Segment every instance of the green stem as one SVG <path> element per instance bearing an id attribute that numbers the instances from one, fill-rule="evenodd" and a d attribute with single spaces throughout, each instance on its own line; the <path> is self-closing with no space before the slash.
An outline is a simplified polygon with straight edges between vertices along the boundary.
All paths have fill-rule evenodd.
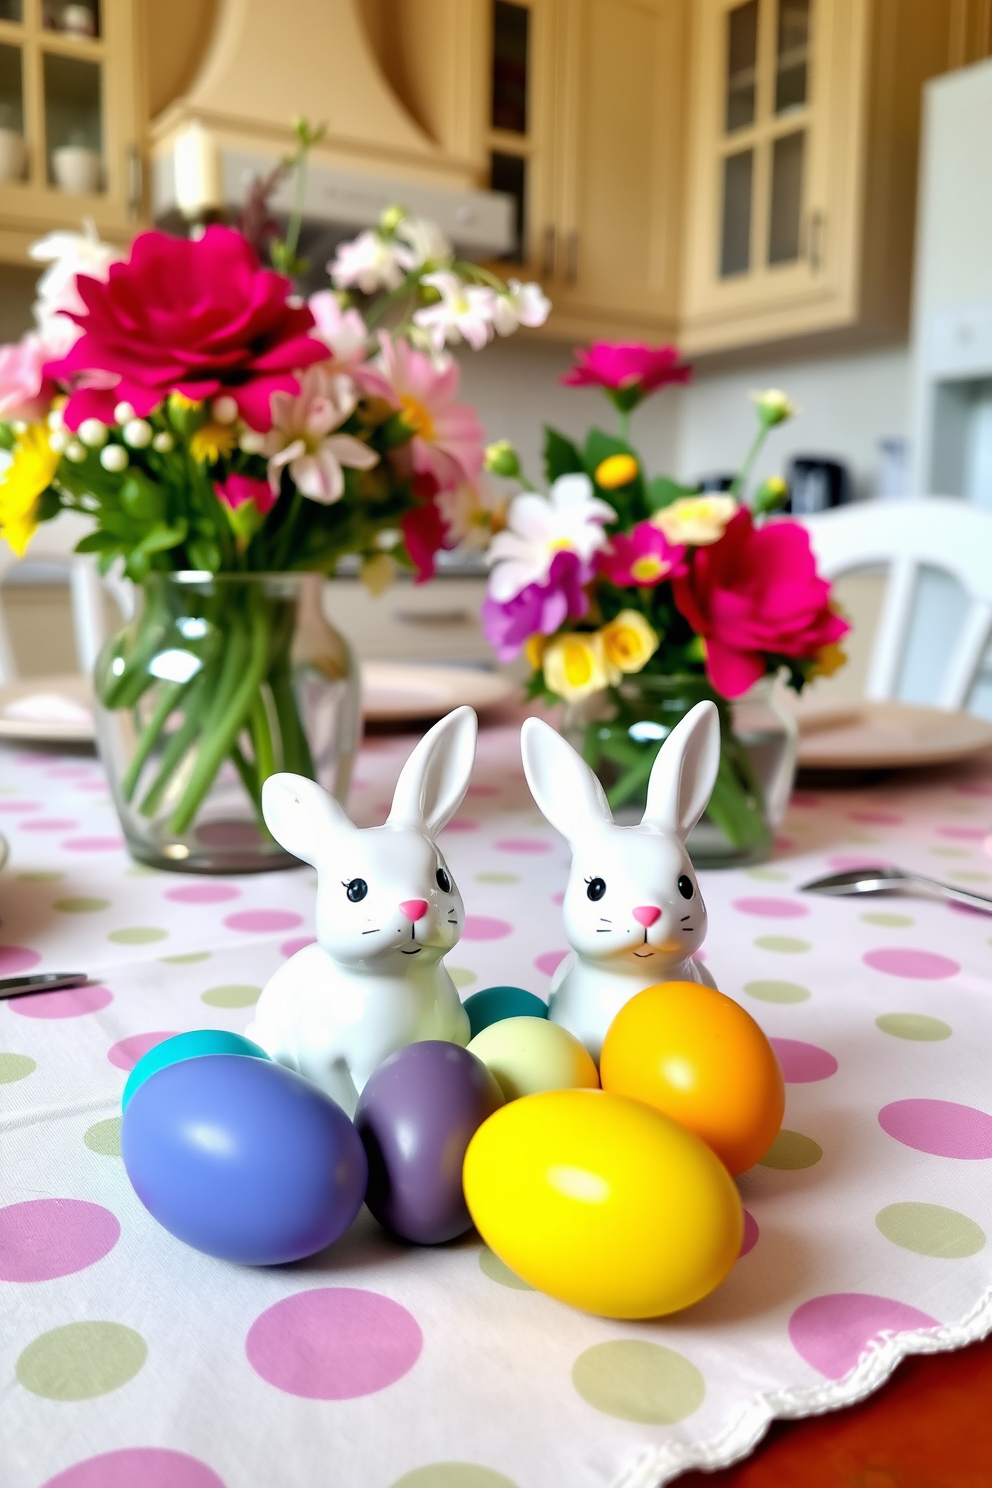
<path id="1" fill-rule="evenodd" d="M 742 500 L 742 495 L 754 464 L 769 432 L 769 426 L 762 420 L 749 450 L 742 464 L 729 489 L 728 494 Z"/>
<path id="2" fill-rule="evenodd" d="M 258 776 L 254 766 L 246 759 L 239 745 L 235 742 L 231 747 L 230 756 L 238 772 L 246 791 L 253 801 L 261 819 L 260 787 Z"/>
<path id="3" fill-rule="evenodd" d="M 206 673 L 201 673 L 187 696 L 183 723 L 169 738 L 163 751 L 157 776 L 141 802 L 139 809 L 141 814 L 149 818 L 154 815 L 170 782 L 175 769 L 193 741 L 200 726 L 201 716 L 210 694 Z"/>
<path id="4" fill-rule="evenodd" d="M 134 756 L 122 781 L 121 790 L 126 801 L 131 800 L 141 772 L 168 718 L 194 679 L 190 679 L 184 682 L 168 684 L 163 688 L 151 717 L 140 734 Z"/>
<path id="5" fill-rule="evenodd" d="M 276 772 L 276 762 L 273 742 L 265 700 L 259 690 L 251 701 L 250 726 L 254 748 L 255 766 L 259 789 L 268 777 Z"/>
<path id="6" fill-rule="evenodd" d="M 303 728 L 293 687 L 288 662 L 283 662 L 270 674 L 270 685 L 279 723 L 280 732 L 283 744 L 284 768 L 289 772 L 303 775 L 308 778 L 314 778 L 314 767 L 305 733 Z"/>
<path id="7" fill-rule="evenodd" d="M 629 433 L 630 411 L 623 409 L 618 409 L 618 430 L 619 436 L 625 443 L 629 443 Z"/>

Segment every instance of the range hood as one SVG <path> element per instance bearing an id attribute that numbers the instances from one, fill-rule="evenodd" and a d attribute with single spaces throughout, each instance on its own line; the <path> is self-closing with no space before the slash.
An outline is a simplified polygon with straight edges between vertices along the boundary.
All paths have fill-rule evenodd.
<path id="1" fill-rule="evenodd" d="M 225 208 L 235 212 L 244 202 L 251 183 L 294 149 L 290 120 L 299 115 L 329 124 L 325 138 L 313 153 L 308 178 L 304 219 L 313 224 L 349 231 L 374 224 L 384 207 L 397 203 L 436 221 L 456 245 L 476 255 L 501 254 L 513 246 L 515 205 L 509 195 L 475 189 L 485 162 L 465 145 L 478 134 L 465 107 L 446 141 L 433 138 L 405 107 L 388 82 L 369 41 L 355 0 L 240 0 L 222 0 L 213 36 L 198 74 L 183 96 L 174 100 L 152 124 L 152 211 L 156 221 L 168 221 L 176 207 L 175 144 L 192 123 L 203 126 L 219 152 L 220 187 Z M 271 201 L 277 215 L 289 211 L 292 186 L 284 179 Z"/>

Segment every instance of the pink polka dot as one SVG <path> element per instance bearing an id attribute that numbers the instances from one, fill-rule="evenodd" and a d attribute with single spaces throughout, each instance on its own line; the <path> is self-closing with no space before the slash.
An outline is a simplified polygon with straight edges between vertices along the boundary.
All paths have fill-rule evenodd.
<path id="1" fill-rule="evenodd" d="M 504 920 L 491 917 L 476 915 L 467 915 L 462 936 L 466 940 L 487 941 L 503 938 L 512 933 L 513 926 Z"/>
<path id="2" fill-rule="evenodd" d="M 552 845 L 546 841 L 534 838 L 508 838 L 494 842 L 495 849 L 502 852 L 527 855 L 544 853 L 552 850 Z"/>
<path id="3" fill-rule="evenodd" d="M 228 928 L 238 931 L 261 933 L 268 933 L 291 929 L 303 923 L 303 916 L 291 911 L 268 909 L 258 909 L 239 912 L 225 917 L 223 922 Z"/>
<path id="4" fill-rule="evenodd" d="M 560 907 L 564 901 L 564 895 L 561 891 L 551 896 L 551 902 Z"/>
<path id="5" fill-rule="evenodd" d="M 50 762 L 51 756 L 40 752 L 24 752 L 15 756 L 14 762 L 18 764 L 44 764 Z"/>
<path id="6" fill-rule="evenodd" d="M 855 854 L 841 854 L 827 857 L 827 866 L 836 871 L 843 872 L 876 867 L 888 867 L 893 865 L 886 859 L 875 855 Z"/>
<path id="7" fill-rule="evenodd" d="M 876 1340 L 881 1341 L 885 1335 L 941 1326 L 937 1320 L 912 1306 L 886 1297 L 857 1293 L 839 1293 L 815 1297 L 794 1310 L 789 1322 L 789 1334 L 793 1347 L 803 1359 L 821 1374 L 830 1379 L 839 1380 L 851 1371 Z"/>
<path id="8" fill-rule="evenodd" d="M 12 801 L 4 801 L 0 803 L 0 812 L 7 814 L 11 814 L 28 813 L 42 809 L 42 803 L 31 801 L 24 802 Z"/>
<path id="9" fill-rule="evenodd" d="M 28 948 L 8 945 L 0 945 L 0 977 L 16 976 L 38 965 L 41 960 L 41 955 L 37 952 Z"/>
<path id="10" fill-rule="evenodd" d="M 499 788 L 493 785 L 481 784 L 469 786 L 466 794 L 470 797 L 493 797 L 499 795 Z"/>
<path id="11" fill-rule="evenodd" d="M 834 1056 L 824 1049 L 806 1042 L 783 1038 L 769 1038 L 782 1069 L 784 1079 L 788 1083 L 810 1083 L 825 1079 L 837 1072 L 838 1064 Z"/>
<path id="12" fill-rule="evenodd" d="M 113 1000 L 113 993 L 101 984 L 34 994 L 10 999 L 9 1004 L 12 1013 L 35 1019 L 61 1019 L 77 1017 L 97 1011 L 109 1005 Z"/>
<path id="13" fill-rule="evenodd" d="M 309 1399 L 332 1400 L 353 1399 L 381 1391 L 407 1374 L 419 1358 L 423 1345 L 422 1331 L 413 1316 L 396 1302 L 375 1292 L 350 1288 L 319 1288 L 287 1297 L 263 1312 L 251 1327 L 245 1344 L 249 1363 L 262 1378 L 284 1392 Z"/>
<path id="14" fill-rule="evenodd" d="M 989 834 L 986 827 L 960 825 L 950 825 L 937 828 L 937 835 L 949 839 L 967 841 L 982 841 Z"/>
<path id="15" fill-rule="evenodd" d="M 556 950 L 543 953 L 536 958 L 534 964 L 537 969 L 550 977 L 569 953 L 567 950 Z"/>
<path id="16" fill-rule="evenodd" d="M 233 886 L 221 883 L 205 882 L 207 883 L 195 883 L 172 889 L 167 891 L 165 897 L 174 902 L 188 904 L 209 904 L 227 901 L 241 896 L 241 891 Z"/>
<path id="17" fill-rule="evenodd" d="M 23 831 L 46 832 L 66 831 L 76 829 L 79 825 L 74 819 L 50 818 L 33 818 L 22 823 L 21 827 Z"/>
<path id="18" fill-rule="evenodd" d="M 992 797 L 992 784 L 981 782 L 973 782 L 967 781 L 956 784 L 953 788 L 957 793 L 969 796 L 984 797 Z"/>
<path id="19" fill-rule="evenodd" d="M 48 778 L 59 779 L 76 779 L 92 777 L 93 771 L 91 766 L 85 765 L 61 765 L 49 769 L 45 773 Z"/>
<path id="20" fill-rule="evenodd" d="M 64 840 L 60 845 L 64 850 L 76 852 L 93 852 L 117 850 L 124 847 L 124 840 L 118 836 L 102 835 L 100 836 L 86 836 Z"/>
<path id="21" fill-rule="evenodd" d="M 975 906 L 954 902 L 947 903 L 944 907 L 956 913 L 987 919 L 988 911 L 980 909 Z"/>
<path id="22" fill-rule="evenodd" d="M 755 916 L 780 919 L 791 919 L 805 917 L 809 912 L 808 907 L 795 901 L 780 898 L 764 897 L 747 897 L 733 901 L 733 907 L 743 913 Z"/>
<path id="23" fill-rule="evenodd" d="M 944 979 L 958 974 L 960 967 L 958 963 L 945 956 L 933 952 L 904 948 L 882 948 L 865 953 L 863 962 L 873 969 L 895 976 L 914 979 L 929 980 Z"/>
<path id="24" fill-rule="evenodd" d="M 80 781 L 75 784 L 75 789 L 85 792 L 102 792 L 107 790 L 107 781 L 100 779 Z"/>
<path id="25" fill-rule="evenodd" d="M 758 1241 L 760 1232 L 757 1222 L 751 1213 L 745 1209 L 743 1213 L 744 1223 L 744 1229 L 739 1258 L 743 1257 L 751 1251 Z"/>
<path id="26" fill-rule="evenodd" d="M 444 830 L 450 832 L 470 832 L 478 830 L 479 826 L 479 822 L 473 819 L 462 817 L 454 817 L 447 824 Z"/>
<path id="27" fill-rule="evenodd" d="M 137 1447 L 108 1452 L 78 1462 L 48 1480 L 41 1488 L 140 1488 L 193 1488 L 225 1488 L 222 1479 L 203 1462 L 182 1452 L 156 1447 Z"/>
<path id="28" fill-rule="evenodd" d="M 693 954 L 693 959 L 704 964 L 708 958 L 707 952 L 700 950 L 696 950 Z"/>
<path id="29" fill-rule="evenodd" d="M 311 936 L 301 936 L 299 937 L 291 938 L 280 945 L 279 949 L 281 954 L 286 957 L 290 957 L 307 946 L 317 943 L 315 937 Z"/>
<path id="30" fill-rule="evenodd" d="M 884 1131 L 905 1146 L 936 1156 L 964 1159 L 986 1159 L 992 1157 L 992 1116 L 979 1109 L 943 1100 L 918 1098 L 897 1101 L 884 1106 L 877 1117 Z"/>
<path id="31" fill-rule="evenodd" d="M 44 1198 L 19 1202 L 0 1209 L 0 1280 L 15 1282 L 39 1282 L 69 1275 L 93 1265 L 112 1250 L 120 1235 L 120 1223 L 109 1210 L 95 1203 L 69 1198 Z"/>
<path id="32" fill-rule="evenodd" d="M 820 805 L 820 798 L 810 793 L 795 791 L 790 798 L 790 805 L 802 808 L 813 808 Z"/>
<path id="33" fill-rule="evenodd" d="M 794 839 L 788 837 L 783 835 L 777 835 L 774 839 L 774 847 L 778 852 L 787 853 L 794 851 L 797 845 Z"/>
<path id="34" fill-rule="evenodd" d="M 165 1040 L 175 1036 L 176 1030 L 146 1032 L 130 1036 L 113 1045 L 108 1051 L 107 1058 L 116 1067 L 129 1071 L 149 1050 Z"/>
<path id="35" fill-rule="evenodd" d="M 885 825 L 901 825 L 905 819 L 899 815 L 890 812 L 873 810 L 861 810 L 848 813 L 848 820 L 862 824 Z"/>

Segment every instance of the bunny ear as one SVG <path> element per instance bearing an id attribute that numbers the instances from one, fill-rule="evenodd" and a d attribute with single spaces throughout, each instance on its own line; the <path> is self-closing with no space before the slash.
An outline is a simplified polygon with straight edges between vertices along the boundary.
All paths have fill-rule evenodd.
<path id="1" fill-rule="evenodd" d="M 262 788 L 262 806 L 265 822 L 273 836 L 288 852 L 315 867 L 326 854 L 329 839 L 345 831 L 357 831 L 339 803 L 316 782 L 296 774 L 280 773 L 267 777 Z"/>
<path id="2" fill-rule="evenodd" d="M 642 824 L 673 834 L 684 840 L 703 812 L 709 800 L 716 780 L 720 757 L 720 727 L 718 711 L 712 701 L 707 700 L 696 704 L 671 732 L 658 754 L 651 772 Z"/>
<path id="3" fill-rule="evenodd" d="M 468 786 L 474 764 L 478 723 L 474 709 L 463 705 L 441 719 L 419 742 L 404 765 L 395 789 L 388 822 L 422 828 L 433 838 L 448 822 L 460 805 Z"/>
<path id="4" fill-rule="evenodd" d="M 521 749 L 525 776 L 535 801 L 545 817 L 568 841 L 573 842 L 593 823 L 611 823 L 613 819 L 605 794 L 599 781 L 581 757 L 555 730 L 541 720 L 529 717 L 521 728 Z"/>

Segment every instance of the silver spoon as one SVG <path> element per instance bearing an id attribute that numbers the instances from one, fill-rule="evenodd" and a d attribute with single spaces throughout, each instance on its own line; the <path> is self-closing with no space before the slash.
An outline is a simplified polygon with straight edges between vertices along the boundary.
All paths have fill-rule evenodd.
<path id="1" fill-rule="evenodd" d="M 992 915 L 992 899 L 939 882 L 923 875 L 889 867 L 869 867 L 846 871 L 801 885 L 802 890 L 834 896 L 846 896 L 868 894 L 917 894 L 963 905 Z"/>

